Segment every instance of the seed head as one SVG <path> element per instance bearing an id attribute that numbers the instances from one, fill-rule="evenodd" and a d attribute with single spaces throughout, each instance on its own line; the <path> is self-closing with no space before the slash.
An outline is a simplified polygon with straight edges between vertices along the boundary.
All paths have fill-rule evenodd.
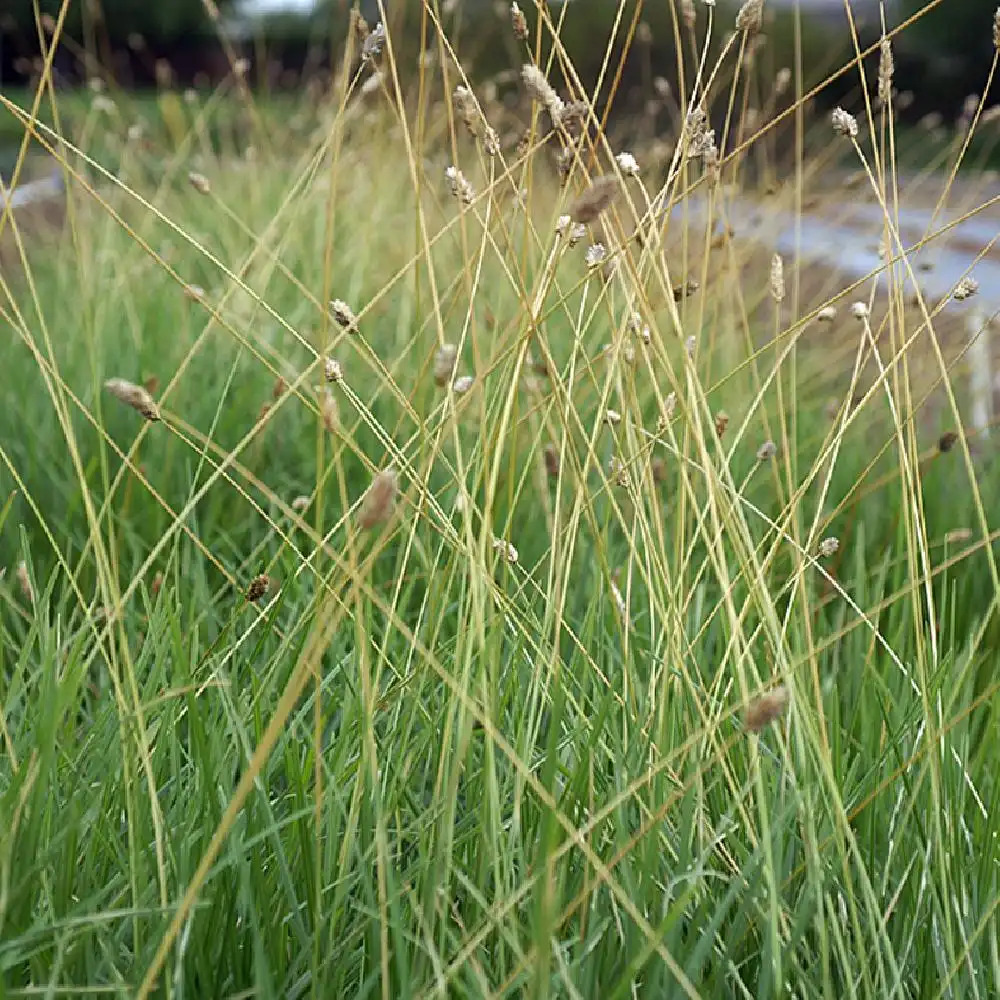
<path id="1" fill-rule="evenodd" d="M 324 377 L 328 383 L 340 383 L 343 379 L 343 372 L 341 364 L 336 360 L 327 357 L 324 361 Z"/>
<path id="2" fill-rule="evenodd" d="M 616 161 L 623 174 L 627 177 L 638 177 L 640 172 L 638 163 L 633 154 L 629 152 L 622 152 L 616 156 Z"/>
<path id="3" fill-rule="evenodd" d="M 293 511 L 300 513 L 308 509 L 311 503 L 311 497 L 307 495 L 301 495 L 296 497 L 295 498 L 291 505 Z"/>
<path id="4" fill-rule="evenodd" d="M 836 107 L 832 113 L 831 120 L 834 131 L 838 134 L 853 139 L 857 137 L 858 133 L 858 125 L 855 117 L 842 108 Z"/>
<path id="5" fill-rule="evenodd" d="M 192 301 L 200 301 L 204 300 L 206 293 L 204 288 L 196 284 L 185 284 L 183 288 L 183 293 L 186 298 Z"/>
<path id="6" fill-rule="evenodd" d="M 452 386 L 453 392 L 457 395 L 464 395 L 471 389 L 474 383 L 474 377 L 466 374 L 456 379 Z"/>
<path id="7" fill-rule="evenodd" d="M 255 603 L 264 597 L 271 587 L 271 579 L 265 574 L 260 574 L 253 579 L 249 585 L 246 592 L 246 601 L 249 603 Z"/>
<path id="8" fill-rule="evenodd" d="M 512 27 L 515 38 L 520 41 L 526 41 L 529 36 L 529 31 L 527 21 L 523 12 L 516 2 L 512 2 L 510 8 L 510 14 Z"/>
<path id="9" fill-rule="evenodd" d="M 336 400 L 328 388 L 325 388 L 320 396 L 320 414 L 325 428 L 331 434 L 336 432 L 338 423 L 338 410 Z"/>
<path id="10" fill-rule="evenodd" d="M 975 295 L 979 288 L 978 282 L 970 276 L 964 276 L 958 283 L 954 292 L 954 298 L 958 301 L 963 301 L 968 299 Z"/>
<path id="11" fill-rule="evenodd" d="M 435 354 L 433 366 L 433 376 L 435 384 L 440 387 L 446 387 L 451 380 L 456 366 L 458 351 L 455 345 L 447 343 L 439 348 Z"/>
<path id="12" fill-rule="evenodd" d="M 358 526 L 364 530 L 368 530 L 387 521 L 393 512 L 398 488 L 398 479 L 394 470 L 386 469 L 379 472 L 374 478 L 362 502 L 358 516 Z"/>
<path id="13" fill-rule="evenodd" d="M 492 546 L 495 551 L 499 552 L 508 563 L 512 565 L 518 562 L 519 555 L 515 546 L 511 543 L 503 538 L 495 537 L 492 542 Z"/>
<path id="14" fill-rule="evenodd" d="M 568 245 L 571 248 L 575 247 L 586 235 L 586 226 L 582 223 L 574 223 L 569 230 Z"/>
<path id="15" fill-rule="evenodd" d="M 541 70 L 533 64 L 525 64 L 522 69 L 522 77 L 525 87 L 532 99 L 543 105 L 548 112 L 554 126 L 559 127 L 565 107 L 564 103 L 550 84 Z"/>
<path id="16" fill-rule="evenodd" d="M 543 456 L 546 473 L 549 477 L 554 479 L 558 477 L 560 469 L 560 457 L 559 452 L 555 445 L 550 444 L 545 447 L 543 452 Z"/>
<path id="17" fill-rule="evenodd" d="M 19 563 L 16 570 L 16 578 L 23 597 L 30 603 L 34 603 L 34 592 L 26 562 L 22 560 Z"/>
<path id="18" fill-rule="evenodd" d="M 357 318 L 354 312 L 348 304 L 340 299 L 335 299 L 330 302 L 330 306 L 334 319 L 341 328 L 352 332 L 356 332 L 357 326 Z"/>
<path id="19" fill-rule="evenodd" d="M 598 242 L 588 247 L 585 257 L 585 263 L 588 268 L 594 268 L 602 264 L 606 256 L 606 249 L 603 244 Z"/>
<path id="20" fill-rule="evenodd" d="M 188 175 L 188 180 L 191 186 L 199 193 L 205 195 L 210 193 L 211 187 L 208 178 L 200 173 L 191 171 Z"/>
<path id="21" fill-rule="evenodd" d="M 472 92 L 466 86 L 458 85 L 453 94 L 453 105 L 456 112 L 465 125 L 468 132 L 474 136 L 478 135 L 481 119 L 477 102 Z"/>
<path id="22" fill-rule="evenodd" d="M 880 45 L 880 56 L 878 74 L 878 101 L 883 106 L 887 106 L 890 102 L 892 91 L 892 82 L 894 71 L 894 62 L 891 42 L 888 38 L 883 36 Z"/>
<path id="23" fill-rule="evenodd" d="M 827 323 L 831 322 L 836 318 L 837 312 L 836 307 L 831 305 L 823 308 L 817 313 L 816 320 L 822 323 Z"/>
<path id="24" fill-rule="evenodd" d="M 272 399 L 276 401 L 280 399 L 288 390 L 288 386 L 284 377 L 279 375 L 276 379 L 272 389 Z"/>
<path id="25" fill-rule="evenodd" d="M 866 302 L 859 301 L 851 304 L 851 313 L 852 317 L 860 321 L 864 321 L 868 319 L 870 315 L 870 310 Z"/>
<path id="26" fill-rule="evenodd" d="M 786 710 L 789 700 L 788 690 L 783 686 L 778 686 L 773 690 L 766 693 L 751 703 L 746 709 L 744 717 L 744 726 L 751 732 L 759 732 L 780 718 Z"/>
<path id="27" fill-rule="evenodd" d="M 717 413 L 714 419 L 716 434 L 720 438 L 724 435 L 730 421 L 730 417 L 726 411 L 722 410 Z"/>
<path id="28" fill-rule="evenodd" d="M 463 173 L 454 166 L 450 166 L 445 170 L 445 175 L 451 188 L 452 194 L 464 204 L 471 204 L 475 198 L 475 192 L 471 184 L 466 178 Z"/>
<path id="29" fill-rule="evenodd" d="M 756 455 L 758 461 L 765 462 L 774 458 L 777 452 L 777 447 L 773 440 L 766 440 L 758 449 Z"/>
<path id="30" fill-rule="evenodd" d="M 772 260 L 770 272 L 770 294 L 776 303 L 780 303 L 785 296 L 785 285 L 783 273 L 783 261 L 779 254 L 775 254 Z"/>
<path id="31" fill-rule="evenodd" d="M 1000 8 L 999 6 L 994 16 L 993 29 L 993 42 L 995 48 L 1000 49 Z"/>
<path id="32" fill-rule="evenodd" d="M 831 536 L 822 540 L 819 545 L 818 550 L 820 557 L 825 558 L 831 558 L 839 549 L 839 540 L 835 537 Z"/>
<path id="33" fill-rule="evenodd" d="M 737 30 L 749 34 L 758 32 L 762 26 L 763 0 L 746 0 L 738 12 L 735 23 Z"/>
<path id="34" fill-rule="evenodd" d="M 115 398 L 136 410 L 150 421 L 160 421 L 160 414 L 157 406 L 151 395 L 144 387 L 120 378 L 111 378 L 104 383 L 105 389 Z"/>
<path id="35" fill-rule="evenodd" d="M 787 91 L 791 83 L 792 75 L 790 68 L 784 66 L 775 77 L 775 95 L 780 97 Z"/>
<path id="36" fill-rule="evenodd" d="M 953 431 L 947 431 L 941 435 L 938 444 L 939 452 L 946 453 L 952 450 L 952 449 L 957 442 L 959 437 L 957 433 Z"/>
<path id="37" fill-rule="evenodd" d="M 622 417 L 620 413 L 613 409 L 608 409 L 605 414 L 605 421 L 610 426 L 615 426 L 621 423 Z"/>
<path id="38" fill-rule="evenodd" d="M 969 540 L 972 538 L 972 531 L 967 528 L 958 528 L 947 532 L 944 538 L 945 544 L 960 544 Z"/>
<path id="39" fill-rule="evenodd" d="M 362 59 L 366 61 L 373 61 L 381 52 L 386 39 L 386 30 L 382 22 L 378 22 L 376 26 L 364 39 L 362 47 Z"/>
<path id="40" fill-rule="evenodd" d="M 488 156 L 493 157 L 499 156 L 501 151 L 501 145 L 499 136 L 495 130 L 490 125 L 484 125 L 482 140 L 484 150 Z"/>
<path id="41" fill-rule="evenodd" d="M 612 175 L 605 175 L 594 180 L 592 184 L 578 197 L 571 207 L 569 213 L 576 222 L 583 224 L 589 224 L 597 220 L 600 216 L 612 203 L 618 193 L 619 187 L 617 180 Z"/>

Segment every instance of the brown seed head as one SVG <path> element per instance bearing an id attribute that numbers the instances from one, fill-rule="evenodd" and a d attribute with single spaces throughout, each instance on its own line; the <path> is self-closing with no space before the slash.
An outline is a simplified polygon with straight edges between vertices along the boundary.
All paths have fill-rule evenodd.
<path id="1" fill-rule="evenodd" d="M 272 398 L 276 401 L 280 399 L 288 390 L 288 385 L 283 376 L 279 375 L 276 379 L 272 389 Z"/>
<path id="2" fill-rule="evenodd" d="M 34 593 L 26 562 L 22 560 L 19 563 L 16 570 L 16 578 L 23 597 L 30 603 L 34 603 Z"/>
<path id="3" fill-rule="evenodd" d="M 145 418 L 151 421 L 157 421 L 161 418 L 158 408 L 149 392 L 143 387 L 121 378 L 111 378 L 104 383 L 104 387 L 112 396 L 141 413 Z"/>
<path id="4" fill-rule="evenodd" d="M 950 451 L 958 441 L 959 435 L 953 431 L 947 431 L 941 435 L 938 444 L 938 448 L 941 453 L 946 453 Z"/>
<path id="5" fill-rule="evenodd" d="M 335 299 L 330 302 L 330 307 L 335 321 L 344 329 L 352 331 L 356 331 L 357 323 L 357 318 L 351 307 L 344 301 L 339 299 Z"/>
<path id="6" fill-rule="evenodd" d="M 749 704 L 745 711 L 744 720 L 745 727 L 751 732 L 759 732 L 776 721 L 784 714 L 789 702 L 789 695 L 787 689 L 783 686 L 779 686 Z"/>
<path id="7" fill-rule="evenodd" d="M 248 603 L 255 603 L 264 597 L 270 588 L 271 584 L 270 578 L 265 574 L 260 574 L 252 580 L 246 592 L 246 599 Z"/>
<path id="8" fill-rule="evenodd" d="M 394 470 L 386 469 L 379 472 L 374 478 L 362 501 L 358 516 L 358 526 L 364 530 L 369 530 L 387 521 L 392 514 L 398 489 L 398 477 Z"/>
<path id="9" fill-rule="evenodd" d="M 583 224 L 589 224 L 597 220 L 600 216 L 613 202 L 619 191 L 619 184 L 615 177 L 606 175 L 595 179 L 591 185 L 578 197 L 569 210 L 570 216 L 577 222 Z"/>
<path id="10" fill-rule="evenodd" d="M 717 436 L 720 438 L 724 435 L 730 421 L 730 418 L 727 412 L 723 410 L 718 412 L 715 417 L 715 428 Z"/>
<path id="11" fill-rule="evenodd" d="M 512 2 L 510 8 L 510 14 L 513 32 L 516 39 L 523 42 L 529 38 L 529 31 L 527 21 L 523 12 L 516 2 Z"/>
<path id="12" fill-rule="evenodd" d="M 560 469 L 560 457 L 559 452 L 555 445 L 550 444 L 545 447 L 543 454 L 544 462 L 547 475 L 553 479 L 558 477 Z"/>

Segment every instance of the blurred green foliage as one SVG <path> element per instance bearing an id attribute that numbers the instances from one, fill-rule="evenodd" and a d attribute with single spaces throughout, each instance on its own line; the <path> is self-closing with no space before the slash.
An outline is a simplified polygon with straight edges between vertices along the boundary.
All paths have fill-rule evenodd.
<path id="1" fill-rule="evenodd" d="M 64 28 L 72 37 L 85 37 L 92 31 L 98 32 L 113 43 L 125 42 L 131 34 L 140 34 L 150 41 L 177 42 L 190 36 L 214 31 L 203 0 L 71 0 Z M 62 6 L 62 0 L 4 0 L 2 6 L 5 32 L 30 36 L 35 30 L 35 13 L 57 17 Z M 222 9 L 232 6 L 232 0 L 217 0 L 217 6 Z"/>

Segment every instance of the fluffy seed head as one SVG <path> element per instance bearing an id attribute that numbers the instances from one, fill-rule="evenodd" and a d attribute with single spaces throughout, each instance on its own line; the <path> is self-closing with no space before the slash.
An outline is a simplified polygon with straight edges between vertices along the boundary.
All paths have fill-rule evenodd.
<path id="1" fill-rule="evenodd" d="M 120 378 L 111 378 L 104 383 L 105 389 L 115 398 L 136 410 L 150 421 L 157 421 L 161 418 L 158 407 L 150 394 L 144 387 Z"/>
<path id="2" fill-rule="evenodd" d="M 481 118 L 477 102 L 472 92 L 466 86 L 458 85 L 453 94 L 453 105 L 457 115 L 461 118 L 468 132 L 474 136 L 478 135 Z"/>
<path id="3" fill-rule="evenodd" d="M 632 153 L 628 152 L 622 152 L 616 156 L 616 161 L 623 174 L 627 177 L 638 177 L 640 172 L 638 162 Z"/>
<path id="4" fill-rule="evenodd" d="M 433 365 L 433 376 L 435 384 L 440 387 L 445 387 L 452 378 L 456 366 L 458 351 L 455 345 L 447 343 L 440 347 L 435 354 Z"/>
<path id="5" fill-rule="evenodd" d="M 852 317 L 860 321 L 863 321 L 868 319 L 870 315 L 870 311 L 867 303 L 860 301 L 851 304 L 851 313 Z"/>
<path id="6" fill-rule="evenodd" d="M 759 461 L 764 462 L 774 458 L 777 452 L 777 446 L 772 440 L 768 440 L 761 444 L 757 451 L 756 456 Z"/>
<path id="7" fill-rule="evenodd" d="M 340 299 L 335 299 L 330 302 L 330 306 L 333 317 L 339 326 L 344 329 L 354 331 L 356 330 L 357 318 L 351 307 L 344 301 Z"/>
<path id="8" fill-rule="evenodd" d="M 19 563 L 16 570 L 16 578 L 23 597 L 30 603 L 34 603 L 34 593 L 26 562 L 22 560 Z"/>
<path id="9" fill-rule="evenodd" d="M 748 34 L 758 32 L 762 26 L 763 0 L 746 0 L 738 12 L 735 23 L 737 30 Z"/>
<path id="10" fill-rule="evenodd" d="M 775 77 L 775 94 L 780 97 L 787 91 L 791 83 L 792 75 L 790 68 L 784 66 Z"/>
<path id="11" fill-rule="evenodd" d="M 562 120 L 565 105 L 554 89 L 549 83 L 541 70 L 533 64 L 525 64 L 522 69 L 522 77 L 525 87 L 532 99 L 545 106 L 554 125 L 558 127 Z"/>
<path id="12" fill-rule="evenodd" d="M 730 421 L 730 418 L 727 412 L 723 410 L 718 412 L 714 419 L 716 434 L 720 438 L 724 435 Z"/>
<path id="13" fill-rule="evenodd" d="M 820 542 L 818 550 L 821 557 L 826 558 L 832 557 L 839 549 L 839 540 L 835 537 L 831 536 L 824 539 Z"/>
<path id="14" fill-rule="evenodd" d="M 199 193 L 205 195 L 210 193 L 211 187 L 208 178 L 200 173 L 191 171 L 188 175 L 188 180 L 191 186 Z"/>
<path id="15" fill-rule="evenodd" d="M 364 530 L 368 530 L 387 521 L 392 513 L 398 489 L 398 478 L 394 470 L 386 469 L 379 472 L 374 478 L 362 502 L 358 516 L 358 525 Z"/>
<path id="16" fill-rule="evenodd" d="M 970 276 L 964 276 L 958 283 L 954 292 L 954 298 L 958 301 L 963 301 L 970 298 L 976 294 L 979 288 L 978 282 Z"/>
<path id="17" fill-rule="evenodd" d="M 338 410 L 336 401 L 328 387 L 320 394 L 320 414 L 325 428 L 331 434 L 336 432 L 338 424 Z"/>
<path id="18" fill-rule="evenodd" d="M 606 249 L 603 244 L 598 242 L 588 247 L 585 257 L 585 263 L 588 268 L 594 268 L 600 265 L 605 260 L 606 254 Z"/>
<path id="19" fill-rule="evenodd" d="M 324 361 L 324 377 L 328 383 L 340 383 L 343 379 L 343 372 L 341 364 L 336 359 L 326 358 Z"/>
<path id="20" fill-rule="evenodd" d="M 759 732 L 780 718 L 786 710 L 789 700 L 788 690 L 783 686 L 779 686 L 763 695 L 751 703 L 746 709 L 744 716 L 744 726 L 751 732 Z"/>
<path id="21" fill-rule="evenodd" d="M 451 188 L 452 194 L 464 204 L 471 204 L 475 198 L 475 192 L 471 184 L 460 170 L 453 165 L 446 168 L 445 175 Z"/>
<path id="22" fill-rule="evenodd" d="M 835 133 L 853 139 L 857 137 L 858 133 L 858 125 L 855 117 L 842 108 L 838 107 L 832 112 L 831 121 Z"/>
<path id="23" fill-rule="evenodd" d="M 823 308 L 818 312 L 816 318 L 818 322 L 827 323 L 831 322 L 836 318 L 837 312 L 836 307 L 831 305 Z"/>
<path id="24" fill-rule="evenodd" d="M 608 409 L 605 414 L 605 421 L 611 426 L 615 426 L 621 423 L 622 417 L 620 413 L 613 409 Z"/>
<path id="25" fill-rule="evenodd" d="M 512 565 L 518 562 L 519 555 L 515 546 L 511 543 L 503 538 L 495 537 L 492 542 L 492 546 L 495 551 L 499 552 L 508 563 Z"/>
<path id="26" fill-rule="evenodd" d="M 456 379 L 452 386 L 453 392 L 457 395 L 464 395 L 471 389 L 474 383 L 474 377 L 466 374 Z"/>
<path id="27" fill-rule="evenodd" d="M 291 506 L 293 511 L 300 513 L 306 510 L 311 505 L 311 498 L 307 495 L 299 495 L 293 500 Z"/>
<path id="28" fill-rule="evenodd" d="M 770 274 L 770 292 L 772 297 L 776 303 L 780 303 L 785 296 L 785 285 L 783 273 L 783 261 L 779 254 L 775 254 L 772 259 Z"/>
<path id="29" fill-rule="evenodd" d="M 576 222 L 583 224 L 589 224 L 595 221 L 613 202 L 618 192 L 619 188 L 617 180 L 612 175 L 605 175 L 594 180 L 592 184 L 578 197 L 571 207 L 569 213 Z"/>

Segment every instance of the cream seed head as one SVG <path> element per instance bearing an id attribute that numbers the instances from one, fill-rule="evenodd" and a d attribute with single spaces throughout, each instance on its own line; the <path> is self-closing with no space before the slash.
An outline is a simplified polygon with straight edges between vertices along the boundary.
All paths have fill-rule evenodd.
<path id="1" fill-rule="evenodd" d="M 115 398 L 134 409 L 151 422 L 160 420 L 160 415 L 157 405 L 146 388 L 121 378 L 111 378 L 104 383 L 105 389 Z"/>
<path id="2" fill-rule="evenodd" d="M 336 359 L 326 358 L 324 361 L 324 377 L 328 383 L 340 383 L 343 379 L 343 372 L 341 364 Z"/>
<path id="3" fill-rule="evenodd" d="M 954 298 L 958 301 L 963 301 L 968 299 L 975 295 L 978 291 L 979 287 L 978 281 L 970 276 L 964 276 L 958 283 L 954 292 Z"/>
<path id="4" fill-rule="evenodd" d="M 307 495 L 298 495 L 292 502 L 291 506 L 293 511 L 297 513 L 304 512 L 311 505 L 311 497 Z"/>
<path id="5" fill-rule="evenodd" d="M 831 558 L 839 549 L 839 540 L 835 537 L 831 536 L 822 540 L 819 545 L 818 550 L 820 557 L 825 558 Z"/>
<path id="6" fill-rule="evenodd" d="M 433 365 L 433 376 L 435 384 L 439 387 L 445 387 L 452 379 L 457 362 L 458 352 L 457 347 L 453 344 L 447 343 L 439 347 L 435 355 Z"/>
<path id="7" fill-rule="evenodd" d="M 192 171 L 188 175 L 188 180 L 191 186 L 199 193 L 205 195 L 209 194 L 211 189 L 210 183 L 207 177 L 200 173 Z"/>
<path id="8" fill-rule="evenodd" d="M 892 81 L 894 73 L 894 62 L 891 41 L 884 35 L 880 43 L 880 56 L 878 74 L 878 100 L 881 105 L 886 106 L 890 103 L 892 91 Z"/>
<path id="9" fill-rule="evenodd" d="M 823 323 L 828 323 L 833 321 L 837 315 L 836 307 L 829 305 L 819 310 L 816 317 L 817 321 Z"/>
<path id="10" fill-rule="evenodd" d="M 640 172 L 638 162 L 632 153 L 628 152 L 622 152 L 616 156 L 616 161 L 623 174 L 627 177 L 638 177 Z"/>
<path id="11" fill-rule="evenodd" d="M 381 21 L 376 26 L 364 39 L 362 47 L 362 59 L 366 61 L 371 61 L 380 55 L 386 39 L 386 30 Z"/>
<path id="12" fill-rule="evenodd" d="M 522 77 L 525 87 L 532 99 L 543 105 L 548 112 L 554 126 L 558 127 L 561 123 L 565 107 L 564 103 L 550 84 L 541 70 L 533 64 L 525 64 L 522 69 Z"/>
<path id="13" fill-rule="evenodd" d="M 475 198 L 475 192 L 471 184 L 460 170 L 453 165 L 446 168 L 445 175 L 451 188 L 452 194 L 464 204 L 471 204 Z"/>
<path id="14" fill-rule="evenodd" d="M 858 133 L 858 125 L 855 117 L 840 107 L 836 107 L 831 115 L 831 122 L 835 133 L 853 139 L 857 137 Z"/>
<path id="15" fill-rule="evenodd" d="M 606 257 L 606 249 L 602 243 L 596 243 L 587 248 L 585 259 L 586 266 L 591 269 L 600 266 L 604 261 Z"/>
<path id="16" fill-rule="evenodd" d="M 452 388 L 453 392 L 457 395 L 463 395 L 469 392 L 473 386 L 474 382 L 473 376 L 467 375 L 463 375 L 453 381 Z"/>
<path id="17" fill-rule="evenodd" d="M 785 286 L 783 272 L 783 261 L 779 254 L 775 254 L 772 259 L 770 274 L 770 294 L 776 303 L 780 303 L 785 298 Z"/>
<path id="18" fill-rule="evenodd" d="M 357 325 L 357 318 L 351 307 L 344 301 L 340 299 L 335 299 L 330 302 L 330 306 L 333 317 L 339 326 L 345 330 L 356 331 Z"/>
<path id="19" fill-rule="evenodd" d="M 505 539 L 498 537 L 494 537 L 492 544 L 493 550 L 500 553 L 507 563 L 513 565 L 517 563 L 519 558 L 519 553 L 514 545 Z"/>
<path id="20" fill-rule="evenodd" d="M 609 208 L 617 196 L 619 189 L 618 181 L 612 175 L 606 175 L 595 179 L 591 185 L 579 196 L 570 208 L 569 214 L 577 223 L 589 224 L 597 220 L 604 211 Z"/>
<path id="21" fill-rule="evenodd" d="M 851 304 L 851 314 L 853 318 L 860 321 L 864 321 L 868 319 L 870 315 L 870 310 L 868 306 L 865 302 L 859 301 Z"/>
<path id="22" fill-rule="evenodd" d="M 772 440 L 768 440 L 761 444 L 757 451 L 756 456 L 759 462 L 765 462 L 775 457 L 777 453 L 777 446 Z"/>

